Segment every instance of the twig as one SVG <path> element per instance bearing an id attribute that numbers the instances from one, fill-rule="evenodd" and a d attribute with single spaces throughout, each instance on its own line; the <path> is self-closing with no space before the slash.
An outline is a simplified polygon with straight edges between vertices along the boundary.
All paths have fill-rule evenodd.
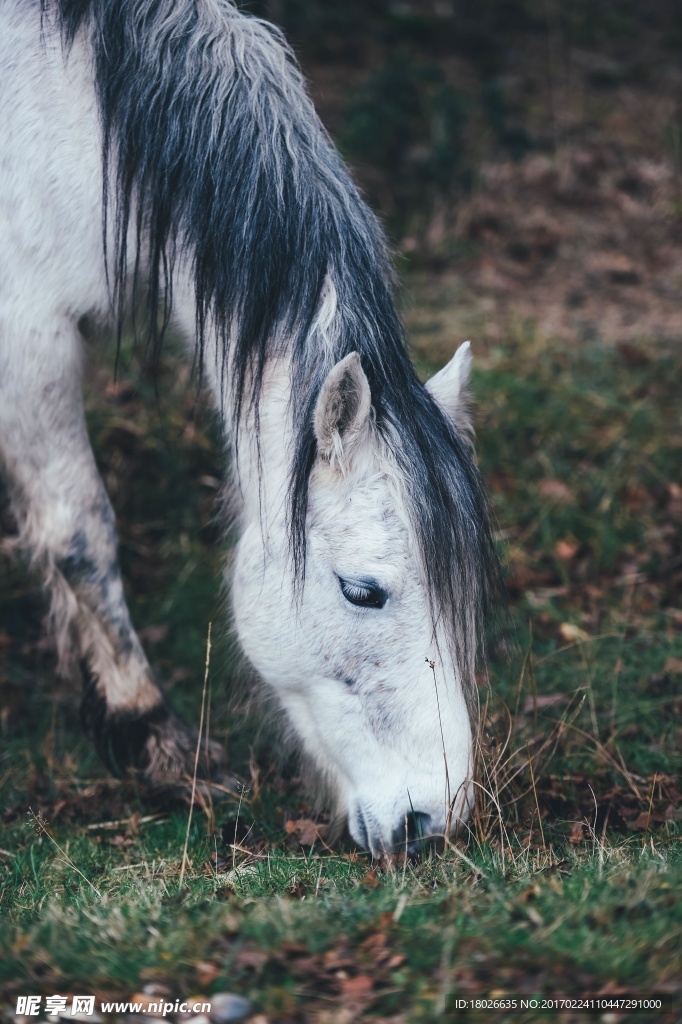
<path id="1" fill-rule="evenodd" d="M 449 834 L 452 819 L 451 790 L 447 758 L 440 705 L 435 669 L 435 661 L 428 658 L 425 658 L 432 672 L 436 697 L 438 715 L 445 770 L 446 788 L 446 796 L 448 811 L 448 819 L 446 822 L 446 830 Z"/>
<path id="2" fill-rule="evenodd" d="M 68 855 L 59 845 L 49 832 L 43 820 L 29 808 L 29 813 L 35 823 L 40 830 L 56 848 L 69 866 L 81 876 L 84 880 L 94 891 L 101 901 L 102 895 L 99 890 L 73 862 Z"/>
<path id="3" fill-rule="evenodd" d="M 649 829 L 651 822 L 652 809 L 654 796 L 655 787 L 657 779 L 657 773 L 654 773 L 650 797 L 649 806 L 647 814 L 647 830 Z"/>
<path id="4" fill-rule="evenodd" d="M 477 866 L 451 841 L 447 835 L 443 836 L 446 846 L 454 852 L 460 859 L 464 861 L 471 870 L 476 874 L 486 877 L 486 874 L 481 867 Z"/>
<path id="5" fill-rule="evenodd" d="M 234 836 L 234 841 L 232 845 L 232 869 L 234 873 L 236 870 L 236 850 L 240 848 L 237 842 L 238 822 L 244 794 L 243 788 L 242 791 L 239 795 L 239 802 L 235 819 Z"/>
<path id="6" fill-rule="evenodd" d="M 539 825 L 541 834 L 543 849 L 546 853 L 546 847 L 539 803 L 536 787 L 531 753 L 528 744 L 526 744 L 529 768 L 533 792 L 534 794 Z"/>
<path id="7" fill-rule="evenodd" d="M 210 759 L 210 752 L 209 748 L 210 738 L 210 720 L 211 710 L 212 688 L 210 684 L 209 685 L 206 723 L 205 744 L 205 764 L 206 776 L 211 782 Z M 215 827 L 215 819 L 213 801 L 212 787 L 209 785 L 208 792 L 209 816 L 210 829 Z"/>
<path id="8" fill-rule="evenodd" d="M 131 824 L 135 816 L 131 816 L 130 818 L 103 822 L 91 823 L 84 826 L 85 830 L 113 829 L 122 826 Z M 151 823 L 164 823 L 169 819 L 162 813 L 142 817 L 135 820 L 137 825 Z"/>
<path id="9" fill-rule="evenodd" d="M 184 880 L 193 808 L 196 794 L 196 784 L 204 718 L 205 704 L 209 671 L 210 663 L 212 622 L 209 621 L 207 635 L 206 656 L 199 729 L 195 754 L 191 799 L 184 847 L 183 852 L 178 891 L 181 892 Z"/>

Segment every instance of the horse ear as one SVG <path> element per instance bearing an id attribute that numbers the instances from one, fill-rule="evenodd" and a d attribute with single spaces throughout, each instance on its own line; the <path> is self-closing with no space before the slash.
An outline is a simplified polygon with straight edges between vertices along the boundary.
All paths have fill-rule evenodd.
<path id="1" fill-rule="evenodd" d="M 426 387 L 435 401 L 463 435 L 471 440 L 473 429 L 470 414 L 469 382 L 472 364 L 471 346 L 469 341 L 465 341 L 459 347 L 449 362 L 426 383 Z"/>
<path id="2" fill-rule="evenodd" d="M 316 404 L 314 416 L 314 428 L 319 451 L 322 457 L 332 462 L 336 459 L 343 470 L 353 451 L 364 438 L 369 423 L 371 408 L 371 395 L 368 381 L 357 352 L 352 352 L 341 360 L 332 368 L 323 384 Z"/>

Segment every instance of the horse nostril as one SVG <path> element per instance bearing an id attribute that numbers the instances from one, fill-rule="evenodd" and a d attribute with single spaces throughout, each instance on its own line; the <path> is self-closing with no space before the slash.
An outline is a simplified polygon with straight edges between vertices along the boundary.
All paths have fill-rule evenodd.
<path id="1" fill-rule="evenodd" d="M 397 851 L 406 851 L 409 856 L 415 856 L 420 852 L 431 832 L 431 815 L 422 812 L 410 810 L 403 818 L 400 824 L 394 831 L 392 837 L 393 848 Z"/>

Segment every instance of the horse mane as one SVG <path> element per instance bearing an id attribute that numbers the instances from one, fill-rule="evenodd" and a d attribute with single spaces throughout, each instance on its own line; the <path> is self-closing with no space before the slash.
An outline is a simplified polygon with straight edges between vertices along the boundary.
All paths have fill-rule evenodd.
<path id="1" fill-rule="evenodd" d="M 322 383 L 331 366 L 351 351 L 358 351 L 371 388 L 378 429 L 389 444 L 401 473 L 434 613 L 443 622 L 470 698 L 481 623 L 497 573 L 487 500 L 479 474 L 467 446 L 419 380 L 412 365 L 393 297 L 393 273 L 383 231 L 357 190 L 314 109 L 299 68 L 280 31 L 271 24 L 240 12 L 231 0 L 40 0 L 43 17 L 56 16 L 67 49 L 81 29 L 90 33 L 103 140 L 105 254 L 115 308 L 122 322 L 129 277 L 145 285 L 153 344 L 158 345 L 171 312 L 173 267 L 180 258 L 191 266 L 195 291 L 198 358 L 201 367 L 208 325 L 216 333 L 223 373 L 229 359 L 234 437 L 247 407 L 256 417 L 264 369 L 271 356 L 287 352 L 291 355 L 294 438 L 288 517 L 295 576 L 304 579 L 308 485 L 316 454 L 312 412 Z M 334 321 L 323 331 L 319 311 L 328 279 L 337 295 Z M 127 266 L 129 230 L 137 240 L 133 267 Z M 113 228 L 113 246 L 107 251 L 108 228 Z"/>

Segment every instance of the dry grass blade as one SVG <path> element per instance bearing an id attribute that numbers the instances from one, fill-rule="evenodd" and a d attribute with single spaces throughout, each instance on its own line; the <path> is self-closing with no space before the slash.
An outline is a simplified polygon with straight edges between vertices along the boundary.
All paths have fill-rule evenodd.
<path id="1" fill-rule="evenodd" d="M 196 785 L 205 710 L 211 651 L 211 639 L 212 623 L 209 621 L 207 635 L 205 669 L 200 717 L 200 722 L 196 748 L 192 784 L 192 789 L 184 847 L 183 852 L 178 890 L 182 891 L 188 857 L 188 848 L 193 809 L 196 796 Z"/>
<path id="2" fill-rule="evenodd" d="M 55 840 L 48 830 L 44 821 L 40 815 L 29 809 L 29 814 L 33 822 L 42 834 L 53 844 L 69 867 L 79 875 L 96 894 L 99 899 L 102 900 L 102 893 L 73 862 L 66 852 Z"/>

